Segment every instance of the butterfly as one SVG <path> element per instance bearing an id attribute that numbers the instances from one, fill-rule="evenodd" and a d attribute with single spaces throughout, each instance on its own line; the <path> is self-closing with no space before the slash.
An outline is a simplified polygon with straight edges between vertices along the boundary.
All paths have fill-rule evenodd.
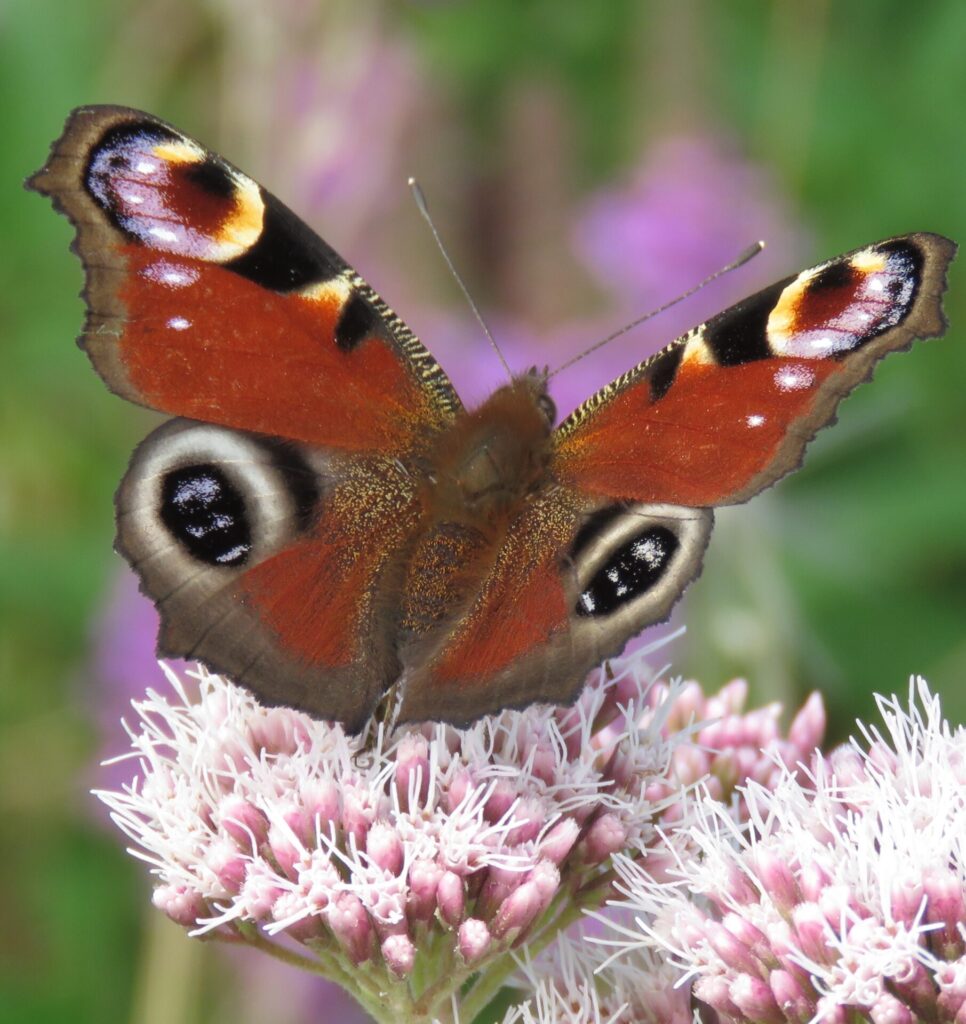
<path id="1" fill-rule="evenodd" d="M 475 409 L 466 409 L 437 361 L 371 287 L 282 203 L 218 155 L 151 114 L 98 105 L 73 112 L 46 165 L 27 182 L 71 219 L 86 277 L 87 319 L 79 342 L 110 389 L 126 399 L 172 416 L 137 447 L 116 496 L 117 544 L 160 611 L 159 655 L 196 659 L 274 704 L 293 706 L 359 731 L 390 688 L 400 685 L 399 719 L 466 723 L 502 708 L 573 701 L 588 673 L 649 624 L 663 620 L 700 569 L 716 506 L 741 503 L 799 466 L 807 443 L 881 357 L 946 329 L 940 301 L 955 244 L 937 234 L 915 233 L 868 245 L 779 282 L 707 321 L 597 392 L 557 426 L 546 373 L 533 369 L 516 376 Z"/>

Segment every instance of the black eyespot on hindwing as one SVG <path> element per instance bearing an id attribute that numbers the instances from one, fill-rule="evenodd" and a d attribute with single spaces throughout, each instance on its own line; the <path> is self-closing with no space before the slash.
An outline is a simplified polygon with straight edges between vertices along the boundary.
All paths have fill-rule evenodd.
<path id="1" fill-rule="evenodd" d="M 252 532 L 242 495 L 224 472 L 213 464 L 182 467 L 167 473 L 162 481 L 160 519 L 171 535 L 195 558 L 209 565 L 234 567 L 244 564 L 252 548 Z"/>
<path id="2" fill-rule="evenodd" d="M 576 611 L 582 616 L 606 616 L 650 590 L 663 576 L 679 546 L 679 540 L 673 531 L 663 526 L 651 526 L 631 538 L 611 553 L 607 560 L 597 571 L 579 596 Z"/>

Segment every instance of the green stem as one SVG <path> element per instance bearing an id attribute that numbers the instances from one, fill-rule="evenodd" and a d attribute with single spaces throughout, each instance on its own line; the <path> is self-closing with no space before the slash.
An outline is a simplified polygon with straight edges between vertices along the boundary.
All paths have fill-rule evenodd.
<path id="1" fill-rule="evenodd" d="M 399 1018 L 380 996 L 379 987 L 377 983 L 365 984 L 363 971 L 354 968 L 350 970 L 335 954 L 318 949 L 316 958 L 304 956 L 269 939 L 256 928 L 245 928 L 244 933 L 235 938 L 223 934 L 215 935 L 218 940 L 235 944 L 247 944 L 289 965 L 321 976 L 337 984 L 356 1000 L 371 1017 L 380 1024 L 398 1024 Z"/>

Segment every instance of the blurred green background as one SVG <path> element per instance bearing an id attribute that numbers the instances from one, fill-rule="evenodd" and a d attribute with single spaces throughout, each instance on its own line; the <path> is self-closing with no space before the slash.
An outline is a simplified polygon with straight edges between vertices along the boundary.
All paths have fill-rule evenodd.
<path id="1" fill-rule="evenodd" d="M 927 228 L 966 241 L 966 131 L 966 6 L 957 0 L 863 4 L 611 0 L 605 4 L 531 0 L 365 4 L 299 0 L 8 2 L 0 8 L 2 276 L 0 374 L 0 864 L 0 1021 L 303 1021 L 282 974 L 254 989 L 229 982 L 234 967 L 150 912 L 148 880 L 92 806 L 97 759 L 124 746 L 105 675 L 121 675 L 132 694 L 150 684 L 142 648 L 128 656 L 121 565 L 112 552 L 112 496 L 131 449 L 155 419 L 109 395 L 73 342 L 81 324 L 80 267 L 67 250 L 69 226 L 20 184 L 41 162 L 71 107 L 98 101 L 144 107 L 203 139 L 279 194 L 364 272 L 420 334 L 471 398 L 494 367 L 406 192 L 406 175 L 419 175 L 452 254 L 515 364 L 556 363 L 708 274 L 762 234 L 772 245 L 747 268 L 561 377 L 566 406 L 724 304 L 805 264 L 892 234 Z M 962 722 L 966 705 L 966 264 L 951 274 L 948 335 L 886 362 L 811 449 L 806 469 L 746 507 L 722 513 L 705 569 L 679 617 L 689 632 L 668 654 L 677 669 L 715 688 L 737 673 L 750 678 L 757 699 L 796 705 L 811 688 L 826 695 L 835 740 L 873 713 L 872 692 L 904 690 L 909 673 L 920 672 L 944 695 L 949 718 Z"/>

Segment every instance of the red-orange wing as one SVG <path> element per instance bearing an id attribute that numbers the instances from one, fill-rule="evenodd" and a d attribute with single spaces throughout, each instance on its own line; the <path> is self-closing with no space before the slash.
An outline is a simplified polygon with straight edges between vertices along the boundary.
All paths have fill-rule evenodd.
<path id="1" fill-rule="evenodd" d="M 775 284 L 708 321 L 611 384 L 577 409 L 558 429 L 554 472 L 566 485 L 584 494 L 645 502 L 657 501 L 700 507 L 742 502 L 797 467 L 815 431 L 832 420 L 839 400 L 872 373 L 875 362 L 890 352 L 907 348 L 915 338 L 941 335 L 946 324 L 940 307 L 947 266 L 955 254 L 956 245 L 939 235 L 920 233 L 887 240 L 859 249 Z"/>
<path id="2" fill-rule="evenodd" d="M 133 401 L 175 415 L 349 451 L 406 452 L 451 419 L 460 402 L 435 360 L 373 290 L 334 252 L 277 199 L 231 165 L 164 122 L 142 112 L 115 107 L 89 107 L 73 112 L 45 167 L 31 179 L 28 186 L 51 197 L 77 228 L 76 248 L 85 264 L 88 315 L 81 343 L 112 390 Z"/>

